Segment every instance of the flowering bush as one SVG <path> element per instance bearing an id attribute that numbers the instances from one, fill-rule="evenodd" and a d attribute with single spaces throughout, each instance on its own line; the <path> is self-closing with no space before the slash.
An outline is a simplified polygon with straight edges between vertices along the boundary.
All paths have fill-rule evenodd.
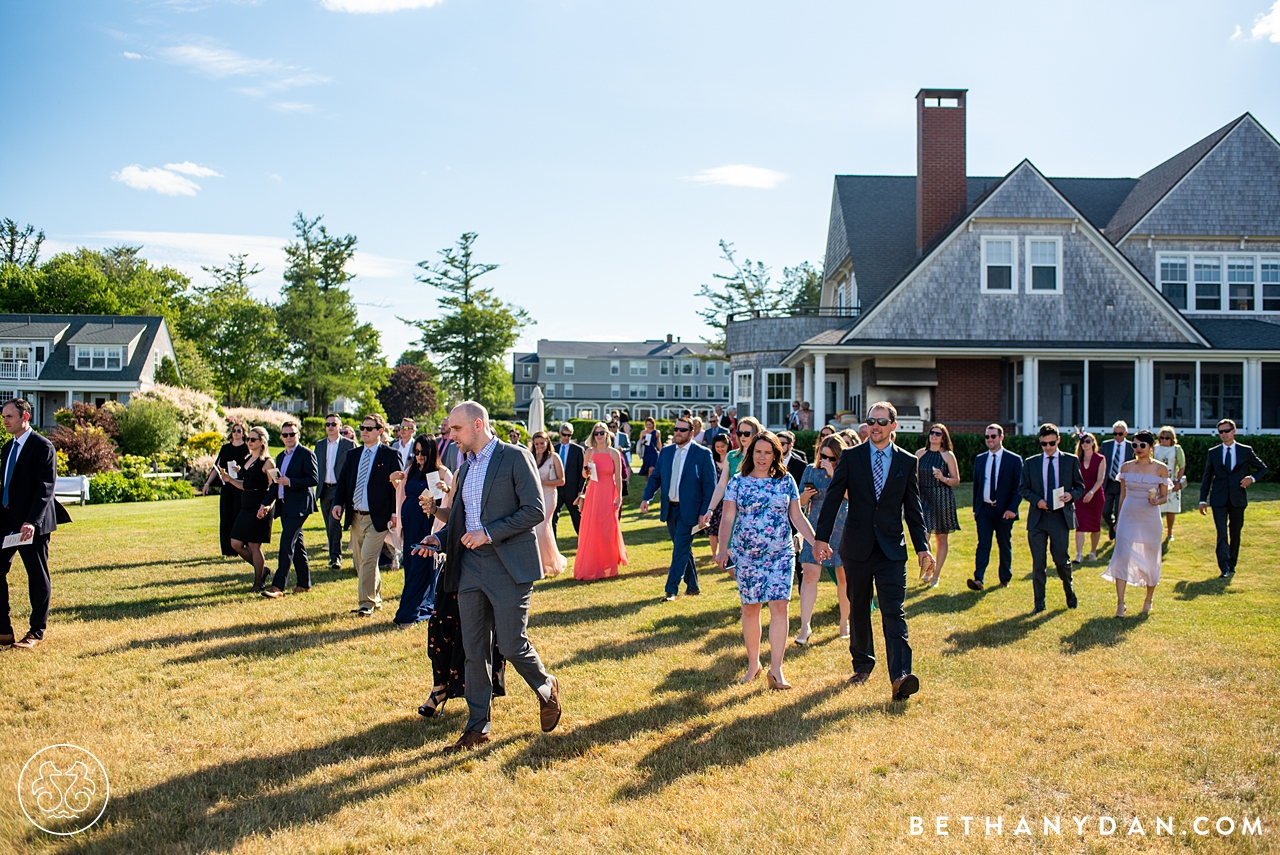
<path id="1" fill-rule="evenodd" d="M 70 428 L 79 425 L 100 427 L 111 440 L 118 439 L 119 431 L 114 415 L 114 408 L 99 407 L 83 402 L 73 402 L 71 408 L 59 409 L 55 414 L 55 421 L 57 425 Z"/>
<path id="2" fill-rule="evenodd" d="M 203 393 L 184 388 L 158 384 L 145 391 L 133 393 L 131 402 L 141 399 L 152 399 L 162 401 L 171 405 L 178 411 L 181 428 L 180 435 L 184 438 L 199 433 L 218 430 L 221 425 L 222 412 L 214 398 Z"/>
<path id="3" fill-rule="evenodd" d="M 131 400 L 129 405 L 116 416 L 120 429 L 120 445 L 122 450 L 132 455 L 138 455 L 151 459 L 157 458 L 162 452 L 173 451 L 181 436 L 183 415 L 174 404 L 164 398 L 135 396 Z"/>
<path id="4" fill-rule="evenodd" d="M 262 426 L 269 432 L 270 444 L 275 445 L 283 444 L 279 435 L 283 421 L 297 418 L 286 412 L 253 408 L 230 408 L 226 410 L 225 423 L 228 431 L 233 424 L 240 424 L 247 429 L 256 426 Z"/>
<path id="5" fill-rule="evenodd" d="M 116 447 L 103 428 L 90 424 L 76 423 L 71 426 L 59 424 L 49 435 L 54 447 L 64 456 L 68 474 L 93 475 L 116 468 Z"/>
<path id="6" fill-rule="evenodd" d="M 203 487 L 214 467 L 216 462 L 216 456 L 211 454 L 205 454 L 194 458 L 188 463 L 186 479 L 197 490 Z M 214 485 L 218 483 L 217 478 Z"/>
<path id="7" fill-rule="evenodd" d="M 206 431 L 189 436 L 184 444 L 190 458 L 205 455 L 216 455 L 225 441 L 223 435 L 217 431 Z"/>
<path id="8" fill-rule="evenodd" d="M 117 463 L 120 473 L 127 478 L 139 477 L 152 471 L 152 464 L 148 458 L 139 455 L 123 454 L 118 458 Z"/>

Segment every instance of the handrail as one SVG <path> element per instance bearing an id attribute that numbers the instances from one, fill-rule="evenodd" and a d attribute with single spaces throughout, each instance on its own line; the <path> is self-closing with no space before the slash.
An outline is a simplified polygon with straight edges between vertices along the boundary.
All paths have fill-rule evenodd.
<path id="1" fill-rule="evenodd" d="M 778 319 L 802 317 L 857 318 L 860 313 L 860 307 L 806 306 L 778 309 L 742 310 L 729 314 L 728 319 L 729 323 L 761 319 Z"/>

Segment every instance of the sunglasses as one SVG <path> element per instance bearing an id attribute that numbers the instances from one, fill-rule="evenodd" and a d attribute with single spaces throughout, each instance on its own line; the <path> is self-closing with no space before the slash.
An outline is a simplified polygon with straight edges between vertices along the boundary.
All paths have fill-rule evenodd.
<path id="1" fill-rule="evenodd" d="M 592 435 L 597 437 L 606 435 L 606 431 L 597 430 L 593 431 Z"/>
<path id="2" fill-rule="evenodd" d="M 749 438 L 754 435 L 753 432 L 747 431 L 739 431 L 736 435 L 740 438 Z"/>
<path id="3" fill-rule="evenodd" d="M 942 432 L 938 431 L 930 431 L 928 436 L 934 436 L 941 437 L 943 436 Z"/>
<path id="4" fill-rule="evenodd" d="M 259 437 L 254 436 L 250 436 L 246 438 L 246 442 L 251 442 L 255 443 L 261 441 Z"/>
<path id="5" fill-rule="evenodd" d="M 1135 449 L 1144 449 L 1149 447 L 1149 443 L 1141 441 L 1136 441 L 1132 444 L 1134 444 Z"/>
<path id="6" fill-rule="evenodd" d="M 1080 445 L 1094 445 L 1094 440 L 1087 438 L 1079 440 Z"/>
<path id="7" fill-rule="evenodd" d="M 673 427 L 673 432 L 690 432 L 692 428 L 686 427 Z"/>
<path id="8" fill-rule="evenodd" d="M 564 432 L 559 435 L 563 438 L 568 439 L 572 437 L 572 434 L 569 432 Z"/>
<path id="9" fill-rule="evenodd" d="M 784 446 L 788 446 L 792 445 L 792 441 L 784 438 L 779 438 L 779 444 Z"/>
<path id="10" fill-rule="evenodd" d="M 236 428 L 231 431 L 232 434 L 243 434 L 244 432 L 243 430 Z"/>
<path id="11" fill-rule="evenodd" d="M 292 438 L 298 435 L 294 432 L 290 432 L 286 433 L 283 432 L 280 434 L 282 438 Z"/>
<path id="12" fill-rule="evenodd" d="M 325 425 L 327 427 L 340 427 L 340 423 L 336 422 L 326 422 Z"/>
<path id="13" fill-rule="evenodd" d="M 868 417 L 865 421 L 865 424 L 870 425 L 886 426 L 893 423 L 895 419 L 885 417 L 875 418 Z"/>
<path id="14" fill-rule="evenodd" d="M 822 459 L 832 462 L 838 462 L 838 457 L 826 454 L 821 454 Z"/>
<path id="15" fill-rule="evenodd" d="M 414 452 L 414 457 L 425 457 L 427 453 L 426 451 L 419 449 Z"/>
<path id="16" fill-rule="evenodd" d="M 1041 441 L 1040 444 L 1043 447 L 1054 447 L 1058 445 L 1058 440 L 1052 440 L 1050 441 Z"/>
<path id="17" fill-rule="evenodd" d="M 1125 436 L 1127 432 L 1125 431 L 1114 431 L 1112 436 Z"/>
<path id="18" fill-rule="evenodd" d="M 984 439 L 999 439 L 1001 435 L 997 434 L 986 434 Z"/>
<path id="19" fill-rule="evenodd" d="M 1231 428 L 1219 428 L 1218 431 L 1221 434 L 1226 434 L 1234 432 L 1235 428 Z"/>
<path id="20" fill-rule="evenodd" d="M 378 430 L 378 427 L 375 425 L 361 425 L 359 429 L 363 432 L 373 432 Z"/>

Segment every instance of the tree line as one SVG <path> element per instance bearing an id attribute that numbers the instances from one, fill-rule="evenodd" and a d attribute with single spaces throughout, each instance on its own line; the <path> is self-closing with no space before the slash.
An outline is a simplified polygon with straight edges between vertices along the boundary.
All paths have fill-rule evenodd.
<path id="1" fill-rule="evenodd" d="M 262 406 L 283 396 L 301 399 L 309 414 L 321 414 L 339 395 L 359 400 L 363 412 L 378 411 L 395 420 L 406 416 L 436 418 L 451 400 L 479 399 L 494 413 L 509 413 L 515 404 L 505 357 L 524 327 L 534 322 L 523 309 L 505 302 L 476 280 L 499 266 L 474 259 L 475 232 L 465 232 L 454 246 L 439 251 L 437 262 L 420 261 L 417 279 L 440 292 L 434 317 L 399 319 L 417 328 L 421 338 L 391 366 L 382 353 L 380 332 L 369 323 L 361 323 L 349 286 L 354 276 L 349 267 L 357 245 L 357 236 L 331 234 L 318 215 L 309 219 L 300 211 L 293 222 L 294 238 L 284 248 L 286 263 L 278 301 L 255 297 L 251 281 L 263 271 L 244 253 L 232 254 L 225 264 L 202 267 L 210 281 L 197 285 L 173 267 L 152 265 L 142 255 L 143 247 L 122 245 L 96 250 L 83 247 L 39 261 L 44 232 L 6 218 L 0 222 L 0 313 L 154 315 L 164 316 L 173 340 L 175 360 L 164 360 L 156 381 L 212 394 L 227 406 Z"/>

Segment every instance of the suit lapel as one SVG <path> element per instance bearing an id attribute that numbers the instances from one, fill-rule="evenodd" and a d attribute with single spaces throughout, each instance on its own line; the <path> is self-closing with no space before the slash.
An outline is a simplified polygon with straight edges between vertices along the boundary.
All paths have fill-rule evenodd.
<path id="1" fill-rule="evenodd" d="M 487 501 L 488 495 L 495 476 L 495 472 L 497 468 L 505 449 L 503 444 L 499 441 L 495 447 L 494 451 L 489 460 L 486 469 L 484 482 L 482 488 L 482 505 Z"/>

